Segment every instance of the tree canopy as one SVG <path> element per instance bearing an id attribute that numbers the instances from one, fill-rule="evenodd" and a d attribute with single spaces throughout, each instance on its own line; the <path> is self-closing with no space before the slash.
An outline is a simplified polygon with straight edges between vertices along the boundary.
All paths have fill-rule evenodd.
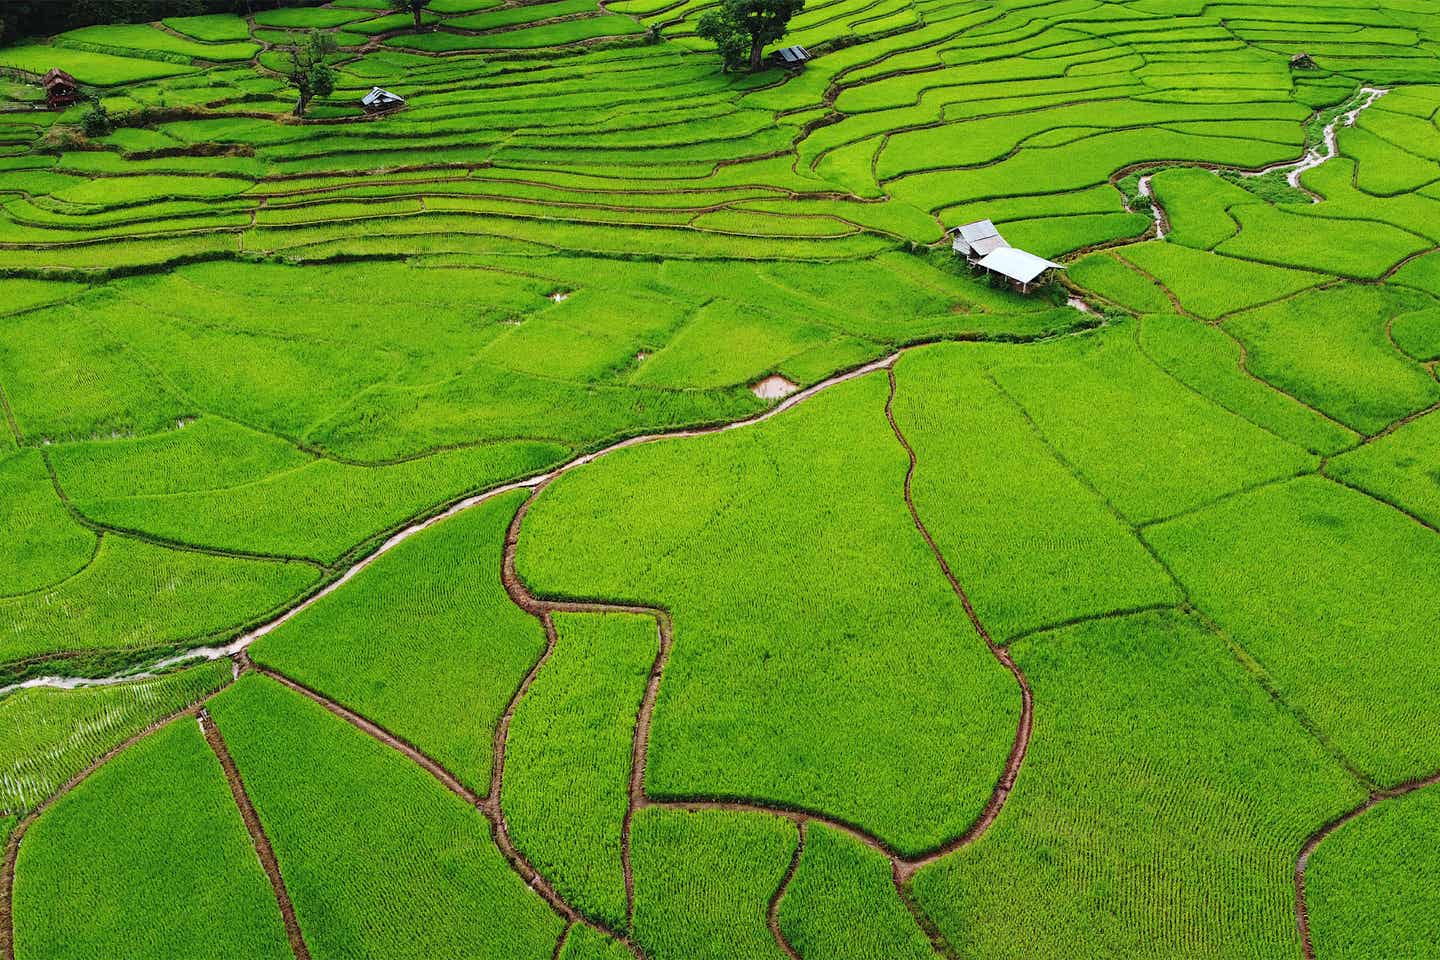
<path id="1" fill-rule="evenodd" d="M 723 0 L 719 9 L 708 12 L 700 18 L 697 29 L 698 35 L 715 43 L 727 69 L 739 69 L 746 64 L 751 71 L 760 69 L 764 46 L 784 36 L 790 20 L 804 9 L 804 0 Z"/>
<path id="2" fill-rule="evenodd" d="M 311 100 L 316 96 L 327 96 L 334 90 L 335 74 L 325 59 L 334 48 L 333 40 L 318 30 L 312 30 L 305 40 L 291 50 L 291 67 L 286 81 L 299 92 L 294 111 L 294 116 L 303 116 Z"/>

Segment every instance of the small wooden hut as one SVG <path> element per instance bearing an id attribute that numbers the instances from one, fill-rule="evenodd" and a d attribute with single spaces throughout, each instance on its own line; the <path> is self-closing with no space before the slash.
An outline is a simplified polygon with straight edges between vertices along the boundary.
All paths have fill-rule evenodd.
<path id="1" fill-rule="evenodd" d="M 79 84 L 75 78 L 66 72 L 57 68 L 52 68 L 42 77 L 42 84 L 45 94 L 47 106 L 52 109 L 59 109 L 74 104 L 81 99 Z"/>

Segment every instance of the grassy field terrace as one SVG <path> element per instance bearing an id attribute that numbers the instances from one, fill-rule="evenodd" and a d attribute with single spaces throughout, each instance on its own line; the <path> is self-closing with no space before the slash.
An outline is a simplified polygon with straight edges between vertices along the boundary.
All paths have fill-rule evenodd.
<path id="1" fill-rule="evenodd" d="M 698 23 L 718 0 L 432 0 L 420 17 L 380 0 L 269 8 L 84 27 L 0 50 L 0 960 L 457 959 L 475 960 L 1426 960 L 1440 952 L 1440 171 L 1440 0 L 810 0 L 778 43 L 810 50 L 804 69 L 726 72 Z M 1026 293 L 966 264 L 949 231 L 982 220 L 1056 269 Z M 335 85 L 296 116 L 290 52 L 318 30 Z M 41 78 L 55 68 L 79 81 L 82 101 L 48 110 Z M 377 87 L 404 99 L 400 109 L 367 114 L 360 99 Z"/>

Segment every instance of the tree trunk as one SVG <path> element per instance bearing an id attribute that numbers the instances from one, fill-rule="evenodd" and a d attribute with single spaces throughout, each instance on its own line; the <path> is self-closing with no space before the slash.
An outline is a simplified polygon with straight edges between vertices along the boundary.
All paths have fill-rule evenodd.
<path id="1" fill-rule="evenodd" d="M 415 31 L 417 34 L 421 32 L 423 26 L 422 19 L 422 9 L 419 7 L 414 7 L 412 11 L 414 19 Z"/>
<path id="2" fill-rule="evenodd" d="M 302 91 L 297 101 L 292 114 L 297 117 L 303 117 L 311 97 Z"/>
<path id="3" fill-rule="evenodd" d="M 757 37 L 752 40 L 749 62 L 750 60 L 750 69 L 752 72 L 760 70 L 762 62 L 762 57 L 764 42 Z"/>

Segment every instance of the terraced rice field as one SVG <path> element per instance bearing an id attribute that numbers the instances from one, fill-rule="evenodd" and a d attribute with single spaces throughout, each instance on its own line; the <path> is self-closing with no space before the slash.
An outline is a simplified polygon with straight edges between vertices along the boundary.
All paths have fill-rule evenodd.
<path id="1" fill-rule="evenodd" d="M 810 0 L 777 44 L 808 47 L 805 69 L 725 72 L 699 25 L 712 0 L 432 0 L 419 15 L 379 0 L 339 1 L 77 27 L 0 46 L 0 960 L 134 957 L 784 960 L 1440 958 L 1440 646 L 1440 5 L 1433 1 Z M 1061 266 L 1023 290 L 969 266 L 948 231 L 986 219 L 1013 245 Z M 290 49 L 321 34 L 335 83 L 296 117 Z M 47 110 L 40 79 L 52 67 L 73 74 L 86 100 Z M 359 100 L 378 87 L 405 101 L 370 115 Z"/>

